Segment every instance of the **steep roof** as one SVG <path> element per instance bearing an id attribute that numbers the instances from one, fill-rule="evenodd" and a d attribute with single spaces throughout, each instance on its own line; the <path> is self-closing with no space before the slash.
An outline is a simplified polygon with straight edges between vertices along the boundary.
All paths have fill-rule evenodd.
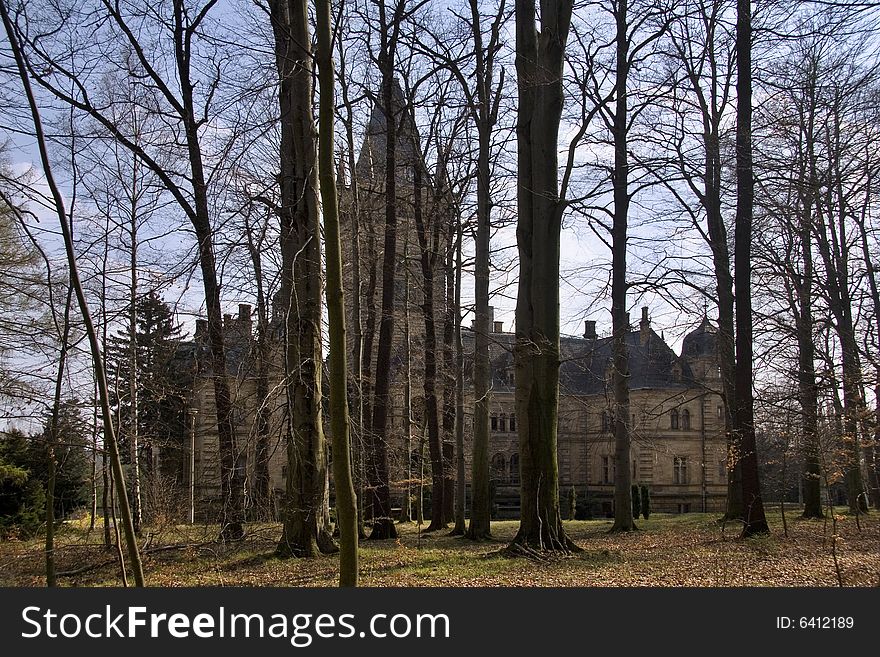
<path id="1" fill-rule="evenodd" d="M 716 356 L 717 350 L 717 328 L 709 321 L 707 316 L 704 314 L 701 324 L 694 330 L 686 335 L 683 341 L 682 355 L 687 357 Z"/>
<path id="2" fill-rule="evenodd" d="M 362 180 L 380 179 L 383 174 L 385 166 L 387 127 L 387 117 L 380 88 L 376 95 L 376 101 L 373 107 L 363 143 L 356 165 L 358 178 Z M 396 78 L 392 85 L 392 100 L 391 115 L 396 120 L 397 130 L 397 143 L 396 148 L 397 166 L 410 165 L 421 160 L 421 153 L 419 135 L 411 116 L 403 90 Z"/>
<path id="3" fill-rule="evenodd" d="M 660 388 L 686 388 L 693 385 L 693 373 L 685 360 L 677 355 L 655 331 L 648 329 L 647 340 L 642 344 L 640 330 L 627 332 L 626 340 L 629 357 L 630 379 L 630 390 Z M 560 387 L 563 394 L 585 395 L 605 394 L 611 385 L 607 378 L 611 372 L 612 354 L 612 337 L 589 339 L 565 336 L 560 339 L 562 362 L 560 368 Z M 512 390 L 514 385 L 513 370 L 513 348 L 515 336 L 511 333 L 493 333 L 490 337 L 490 356 L 493 388 L 497 390 Z M 466 353 L 472 356 L 473 344 L 473 330 L 465 329 L 462 336 Z"/>

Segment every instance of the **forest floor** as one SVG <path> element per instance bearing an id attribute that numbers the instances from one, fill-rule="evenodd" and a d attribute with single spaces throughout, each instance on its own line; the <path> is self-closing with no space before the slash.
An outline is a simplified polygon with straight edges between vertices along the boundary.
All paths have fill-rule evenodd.
<path id="1" fill-rule="evenodd" d="M 793 511 L 787 512 L 787 537 L 779 513 L 770 513 L 771 535 L 740 541 L 735 524 L 720 525 L 715 514 L 655 515 L 638 523 L 641 530 L 627 534 L 608 534 L 611 520 L 565 521 L 566 530 L 585 551 L 570 557 L 539 561 L 503 556 L 502 549 L 516 532 L 518 521 L 496 521 L 492 526 L 494 541 L 477 543 L 439 533 L 419 532 L 416 524 L 398 525 L 400 537 L 397 541 L 363 541 L 360 553 L 360 578 L 363 586 L 665 586 L 880 586 L 880 515 L 875 511 L 858 519 L 839 510 L 834 521 L 804 521 Z M 216 525 L 182 525 L 143 529 L 145 573 L 148 585 L 164 587 L 224 585 L 257 586 L 334 586 L 337 578 L 338 558 L 332 555 L 315 559 L 278 559 L 272 554 L 281 529 L 277 524 L 249 524 L 246 539 L 233 544 L 218 544 Z M 57 554 L 60 586 L 117 586 L 121 584 L 115 552 L 103 549 L 101 528 L 89 532 L 73 521 L 59 532 Z M 0 542 L 0 586 L 43 586 L 44 578 L 43 542 L 38 539 Z"/>

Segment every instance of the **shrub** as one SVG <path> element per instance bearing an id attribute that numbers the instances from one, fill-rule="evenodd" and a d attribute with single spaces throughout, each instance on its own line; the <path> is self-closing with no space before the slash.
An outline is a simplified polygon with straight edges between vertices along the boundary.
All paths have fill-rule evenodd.
<path id="1" fill-rule="evenodd" d="M 648 519 L 650 514 L 650 495 L 648 487 L 646 485 L 642 485 L 640 490 L 641 504 L 641 509 L 642 515 L 644 519 Z"/>
<path id="2" fill-rule="evenodd" d="M 638 485 L 634 484 L 631 487 L 632 511 L 632 515 L 634 519 L 638 519 L 640 515 L 641 511 L 641 506 L 640 489 Z"/>
<path id="3" fill-rule="evenodd" d="M 568 514 L 568 519 L 573 521 L 576 517 L 577 513 L 577 495 L 574 486 L 569 489 L 567 498 Z"/>

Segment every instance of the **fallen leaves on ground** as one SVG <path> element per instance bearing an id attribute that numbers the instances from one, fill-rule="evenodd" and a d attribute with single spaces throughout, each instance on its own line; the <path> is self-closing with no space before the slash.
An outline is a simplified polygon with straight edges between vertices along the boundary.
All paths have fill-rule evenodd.
<path id="1" fill-rule="evenodd" d="M 514 536 L 518 522 L 508 521 L 492 523 L 493 541 L 476 543 L 444 532 L 421 533 L 414 524 L 399 525 L 400 537 L 397 541 L 363 541 L 360 552 L 360 577 L 362 586 L 530 587 L 535 586 L 788 586 L 803 587 L 838 586 L 838 570 L 845 586 L 880 586 L 880 519 L 876 512 L 860 519 L 861 531 L 851 516 L 838 517 L 835 531 L 831 521 L 788 520 L 788 537 L 775 517 L 771 535 L 740 541 L 735 525 L 721 526 L 712 515 L 656 516 L 641 522 L 639 532 L 609 534 L 610 520 L 564 522 L 567 532 L 585 552 L 544 561 L 506 556 L 501 551 Z M 275 541 L 280 534 L 280 525 L 250 525 L 247 539 L 230 545 L 215 542 L 216 527 L 208 525 L 171 527 L 145 535 L 144 567 L 149 586 L 335 586 L 338 573 L 338 556 L 311 559 L 279 559 L 274 556 Z M 60 534 L 57 555 L 61 586 L 100 586 L 121 584 L 115 551 L 104 549 L 99 529 L 89 533 L 71 526 Z M 0 583 L 4 586 L 40 586 L 44 584 L 42 543 L 37 540 L 0 543 Z M 837 566 L 832 553 L 832 544 L 837 554 Z"/>

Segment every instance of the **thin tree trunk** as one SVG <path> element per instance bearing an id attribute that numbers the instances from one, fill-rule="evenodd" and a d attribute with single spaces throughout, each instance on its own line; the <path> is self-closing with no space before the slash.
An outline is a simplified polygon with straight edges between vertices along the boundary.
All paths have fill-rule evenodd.
<path id="1" fill-rule="evenodd" d="M 395 50 L 405 3 L 399 1 L 390 24 L 387 19 L 384 3 L 379 3 L 380 25 L 380 51 L 378 57 L 378 66 L 381 76 L 382 105 L 385 116 L 385 159 L 384 166 L 385 182 L 384 193 L 385 219 L 381 313 L 377 351 L 375 385 L 373 393 L 372 418 L 368 445 L 371 455 L 371 462 L 368 471 L 373 526 L 370 539 L 397 538 L 397 532 L 391 516 L 391 502 L 389 482 L 388 443 L 388 416 L 391 364 L 395 307 L 394 291 L 396 278 L 397 246 L 397 213 L 396 162 L 398 113 L 395 109 L 393 85 Z"/>
<path id="2" fill-rule="evenodd" d="M 735 347 L 733 278 L 731 271 L 727 231 L 722 213 L 721 196 L 721 161 L 718 134 L 713 131 L 707 138 L 706 171 L 706 193 L 705 206 L 707 217 L 707 225 L 713 257 L 718 303 L 718 326 L 717 341 L 718 357 L 724 402 L 724 426 L 727 439 L 728 488 L 725 518 L 730 521 L 743 518 L 743 511 L 740 456 L 741 450 L 738 440 L 738 435 L 733 429 L 733 411 L 735 407 L 735 368 L 736 358 Z"/>
<path id="3" fill-rule="evenodd" d="M 271 500 L 271 485 L 269 468 L 270 452 L 270 428 L 271 410 L 269 396 L 269 373 L 272 362 L 268 306 L 265 293 L 261 251 L 265 229 L 256 240 L 253 228 L 246 216 L 245 227 L 248 249 L 253 267 L 256 290 L 257 314 L 257 368 L 256 397 L 259 405 L 257 409 L 257 440 L 254 466 L 253 501 L 257 516 L 261 520 L 273 520 L 273 512 Z"/>
<path id="4" fill-rule="evenodd" d="M 364 389 L 364 357 L 365 353 L 362 304 L 361 245 L 360 189 L 356 168 L 354 132 L 354 114 L 348 91 L 349 86 L 346 75 L 345 64 L 345 51 L 342 38 L 337 38 L 340 66 L 340 88 L 343 105 L 346 111 L 346 117 L 344 121 L 347 143 L 347 154 L 350 179 L 348 212 L 351 224 L 352 256 L 351 260 L 352 282 L 352 317 L 353 337 L 350 364 L 352 382 L 350 403 L 354 410 L 354 430 L 352 434 L 352 463 L 355 479 L 355 488 L 357 495 L 358 539 L 366 538 L 364 527 L 364 428 L 365 416 L 364 401 L 367 396 Z"/>
<path id="5" fill-rule="evenodd" d="M 491 537 L 491 508 L 489 455 L 490 379 L 489 333 L 492 329 L 489 311 L 490 247 L 491 223 L 490 168 L 491 132 L 489 98 L 491 82 L 485 61 L 478 2 L 472 0 L 470 4 L 471 12 L 471 28 L 473 33 L 478 110 L 475 117 L 478 137 L 477 186 L 477 221 L 474 274 L 475 316 L 473 370 L 473 392 L 474 396 L 470 520 L 466 536 L 474 541 Z"/>
<path id="6" fill-rule="evenodd" d="M 130 256 L 129 320 L 129 381 L 130 409 L 129 450 L 133 525 L 136 533 L 140 535 L 142 519 L 139 456 L 139 411 L 138 407 L 137 310 L 138 277 L 137 268 L 137 193 L 137 158 L 135 155 L 132 173 L 133 180 L 129 221 L 129 233 L 131 241 Z"/>
<path id="7" fill-rule="evenodd" d="M 429 236 L 429 229 L 424 218 L 422 200 L 422 165 L 418 161 L 413 167 L 414 195 L 414 217 L 420 249 L 420 259 L 424 300 L 422 308 L 425 329 L 424 342 L 424 367 L 423 384 L 425 411 L 432 476 L 431 521 L 426 531 L 434 531 L 445 528 L 444 515 L 444 492 L 445 482 L 436 387 L 437 365 L 437 349 L 436 326 L 434 307 L 434 275 L 436 259 L 436 236 L 438 223 L 435 218 L 433 229 L 434 237 Z"/>
<path id="8" fill-rule="evenodd" d="M 455 460 L 456 456 L 455 441 L 455 406 L 456 384 L 454 362 L 454 346 L 456 310 L 454 302 L 455 288 L 455 276 L 454 261 L 455 245 L 454 241 L 455 229 L 455 222 L 450 219 L 447 223 L 447 236 L 446 251 L 444 255 L 444 278 L 446 285 L 444 304 L 443 349 L 443 398 L 442 421 L 444 477 L 444 522 L 452 521 L 457 523 Z"/>
<path id="9" fill-rule="evenodd" d="M 810 112 L 802 128 L 806 135 L 806 160 L 800 168 L 801 177 L 806 179 L 801 186 L 803 190 L 800 195 L 801 215 L 797 231 L 801 249 L 802 271 L 798 288 L 798 315 L 796 325 L 797 331 L 799 364 L 798 373 L 804 464 L 803 478 L 804 518 L 824 518 L 824 513 L 821 498 L 821 485 L 820 448 L 818 433 L 818 387 L 816 379 L 813 311 L 813 258 L 811 234 L 813 223 L 813 209 L 818 200 L 818 186 L 814 143 L 815 139 L 815 99 L 813 89 L 809 89 L 810 95 Z"/>
<path id="10" fill-rule="evenodd" d="M 105 445 L 101 450 L 102 462 L 102 504 L 103 534 L 104 546 L 108 551 L 112 546 L 112 539 L 110 529 L 110 487 L 111 487 L 109 466 L 107 456 L 107 450 Z"/>
<path id="11" fill-rule="evenodd" d="M 412 505 L 413 501 L 412 488 L 413 477 L 412 466 L 412 433 L 413 419 L 412 396 L 412 364 L 410 318 L 409 310 L 410 304 L 410 290 L 409 269 L 404 260 L 404 284 L 403 335 L 405 354 L 405 363 L 403 423 L 407 463 L 406 476 L 406 496 L 402 521 L 412 522 Z M 404 253 L 408 251 L 408 244 L 405 240 Z"/>
<path id="12" fill-rule="evenodd" d="M 317 22 L 317 52 L 318 78 L 320 87 L 319 126 L 320 149 L 319 171 L 327 255 L 327 287 L 328 327 L 330 338 L 329 366 L 333 466 L 337 521 L 340 539 L 340 586 L 358 586 L 358 542 L 356 501 L 350 461 L 349 420 L 347 384 L 347 362 L 345 330 L 345 302 L 343 281 L 337 188 L 334 173 L 334 116 L 335 82 L 332 55 L 331 0 L 321 0 L 316 4 Z"/>
<path id="13" fill-rule="evenodd" d="M 95 404 L 93 412 L 92 437 L 91 472 L 90 477 L 90 514 L 89 533 L 94 530 L 96 524 L 98 499 L 97 492 L 98 446 L 98 425 L 97 404 Z M 92 400 L 95 401 L 97 397 L 96 390 Z"/>
<path id="14" fill-rule="evenodd" d="M 460 213 L 456 213 L 455 265 L 454 316 L 455 364 L 455 414 L 456 468 L 455 525 L 452 534 L 457 535 L 464 535 L 466 531 L 465 518 L 465 497 L 466 491 L 465 478 L 464 431 L 464 357 L 461 330 L 461 290 L 462 268 L 462 237 L 463 231 L 461 223 Z"/>
<path id="15" fill-rule="evenodd" d="M 56 450 L 59 444 L 60 431 L 59 421 L 62 393 L 62 387 L 66 366 L 70 329 L 70 310 L 73 290 L 72 285 L 68 285 L 63 317 L 61 341 L 50 422 L 47 433 L 47 463 L 46 514 L 45 557 L 47 587 L 53 587 L 57 585 L 55 557 L 55 495 L 57 472 L 57 461 Z"/>
<path id="16" fill-rule="evenodd" d="M 222 502 L 220 539 L 226 541 L 240 539 L 244 534 L 244 465 L 241 461 L 246 458 L 246 453 L 240 453 L 237 446 L 232 414 L 232 402 L 228 378 L 221 304 L 209 208 L 207 183 L 201 151 L 199 132 L 200 123 L 196 115 L 194 96 L 195 83 L 191 80 L 191 28 L 186 22 L 184 0 L 173 0 L 174 22 L 175 63 L 181 92 L 180 115 L 183 125 L 191 176 L 194 210 L 189 216 L 198 242 L 199 263 L 203 281 L 207 319 L 207 332 L 214 393 L 214 407 L 217 413 Z"/>

